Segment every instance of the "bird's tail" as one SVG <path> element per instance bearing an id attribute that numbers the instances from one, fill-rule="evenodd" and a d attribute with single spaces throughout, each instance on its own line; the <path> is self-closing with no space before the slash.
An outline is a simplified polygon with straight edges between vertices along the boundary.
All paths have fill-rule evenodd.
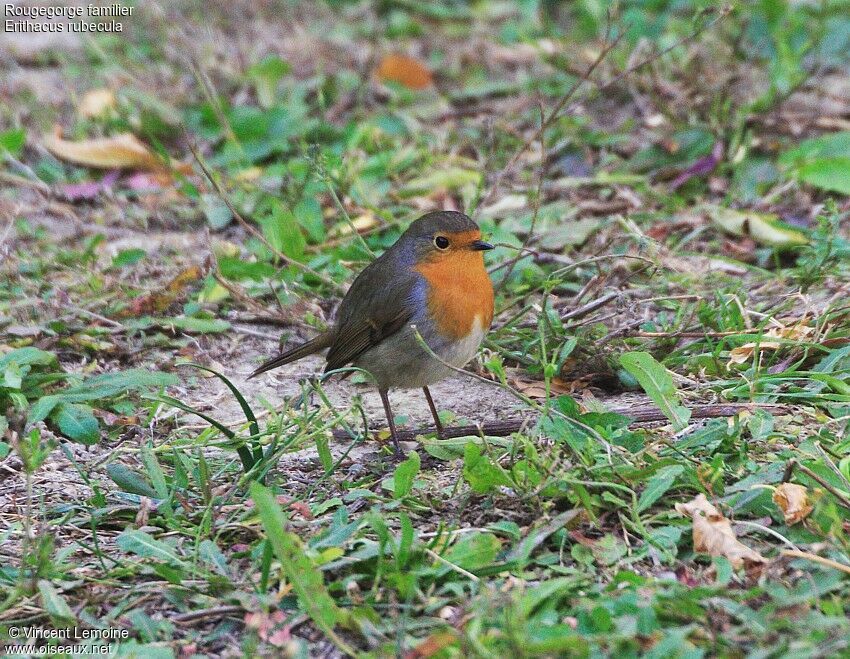
<path id="1" fill-rule="evenodd" d="M 323 349 L 329 347 L 333 341 L 333 334 L 330 332 L 324 332 L 311 340 L 282 353 L 259 366 L 255 371 L 248 376 L 249 379 L 265 372 L 286 364 L 293 362 L 307 356 L 318 352 Z"/>

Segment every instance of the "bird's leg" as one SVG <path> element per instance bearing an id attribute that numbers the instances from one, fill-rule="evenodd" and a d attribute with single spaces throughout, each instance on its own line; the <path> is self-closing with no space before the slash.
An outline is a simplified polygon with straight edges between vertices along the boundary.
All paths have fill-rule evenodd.
<path id="1" fill-rule="evenodd" d="M 379 392 L 388 422 L 392 440 L 394 445 L 394 450 L 396 455 L 402 455 L 394 419 L 389 400 L 387 390 L 381 388 Z"/>
<path id="2" fill-rule="evenodd" d="M 440 440 L 444 438 L 444 428 L 439 418 L 437 410 L 429 390 L 427 386 L 422 388 L 422 389 L 425 396 L 436 425 L 437 432 L 437 436 Z"/>

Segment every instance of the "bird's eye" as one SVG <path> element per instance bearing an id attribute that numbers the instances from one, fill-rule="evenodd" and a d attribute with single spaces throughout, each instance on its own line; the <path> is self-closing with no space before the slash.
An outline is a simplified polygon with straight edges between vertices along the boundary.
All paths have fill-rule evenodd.
<path id="1" fill-rule="evenodd" d="M 434 243 L 437 248 L 443 250 L 449 248 L 450 243 L 447 237 L 441 236 L 435 236 Z"/>

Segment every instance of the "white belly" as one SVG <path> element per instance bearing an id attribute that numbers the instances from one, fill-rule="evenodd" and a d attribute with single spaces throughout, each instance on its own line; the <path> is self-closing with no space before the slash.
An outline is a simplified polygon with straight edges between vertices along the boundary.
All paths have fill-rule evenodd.
<path id="1" fill-rule="evenodd" d="M 466 365 L 476 354 L 485 334 L 485 330 L 482 326 L 480 315 L 477 315 L 473 324 L 471 330 L 467 336 L 454 344 L 445 347 L 437 353 L 444 361 L 458 368 Z"/>
<path id="2" fill-rule="evenodd" d="M 408 326 L 368 351 L 357 360 L 356 365 L 372 373 L 380 388 L 418 388 L 430 385 L 454 374 L 451 368 L 428 354 L 422 347 L 412 329 Z M 475 355 L 486 331 L 482 324 L 480 316 L 476 316 L 471 330 L 467 336 L 448 345 L 435 346 L 434 352 L 444 362 L 456 368 L 464 367 Z"/>

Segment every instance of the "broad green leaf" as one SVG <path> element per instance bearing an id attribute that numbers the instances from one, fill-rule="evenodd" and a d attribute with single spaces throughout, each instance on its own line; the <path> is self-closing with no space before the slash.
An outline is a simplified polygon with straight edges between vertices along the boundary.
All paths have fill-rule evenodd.
<path id="1" fill-rule="evenodd" d="M 100 439 L 99 423 L 94 415 L 91 407 L 82 404 L 60 403 L 52 412 L 50 416 L 52 421 L 56 423 L 62 435 L 76 442 L 87 445 L 93 445 Z"/>
<path id="2" fill-rule="evenodd" d="M 50 414 L 62 400 L 60 396 L 54 395 L 49 395 L 38 399 L 34 405 L 29 410 L 26 424 L 31 425 L 39 422 L 47 418 Z"/>
<path id="3" fill-rule="evenodd" d="M 52 619 L 63 622 L 74 621 L 76 617 L 65 599 L 51 583 L 44 579 L 38 580 L 38 588 L 42 603 L 44 609 Z"/>
<path id="4" fill-rule="evenodd" d="M 724 208 L 716 205 L 705 205 L 704 210 L 714 224 L 724 231 L 733 235 L 750 237 L 758 243 L 773 247 L 784 248 L 809 244 L 809 238 L 805 233 L 779 220 L 777 216 L 773 214 Z"/>
<path id="5" fill-rule="evenodd" d="M 112 260 L 112 267 L 123 267 L 136 264 L 141 260 L 145 258 L 146 254 L 145 250 L 138 248 L 121 250 Z"/>
<path id="6" fill-rule="evenodd" d="M 421 439 L 421 444 L 427 453 L 438 459 L 447 461 L 463 457 L 466 445 L 470 443 L 483 445 L 484 441 L 481 437 L 472 436 L 444 439 L 440 439 L 425 437 Z M 501 437 L 487 437 L 486 442 L 490 445 L 505 449 L 510 448 L 514 443 L 511 438 Z"/>
<path id="7" fill-rule="evenodd" d="M 24 347 L 9 352 L 0 357 L 0 370 L 5 369 L 9 364 L 14 363 L 19 366 L 32 365 L 51 365 L 56 364 L 57 359 L 54 353 L 49 352 L 33 347 Z"/>
<path id="8" fill-rule="evenodd" d="M 801 181 L 820 188 L 845 194 L 850 194 L 850 131 L 844 131 L 805 140 L 782 154 L 777 162 Z"/>
<path id="9" fill-rule="evenodd" d="M 241 280 L 250 279 L 256 281 L 262 281 L 271 277 L 275 274 L 276 270 L 271 264 L 263 262 L 247 262 L 241 258 L 229 257 L 220 257 L 218 260 L 219 271 L 222 276 L 231 280 Z"/>
<path id="10" fill-rule="evenodd" d="M 786 167 L 798 166 L 817 159 L 830 158 L 850 157 L 850 131 L 842 131 L 804 140 L 781 155 L 778 160 L 779 164 Z"/>
<path id="11" fill-rule="evenodd" d="M 17 158 L 20 154 L 26 141 L 26 131 L 22 128 L 0 132 L 0 156 L 7 152 Z"/>
<path id="12" fill-rule="evenodd" d="M 8 364 L 2 372 L 2 380 L 0 380 L 0 386 L 7 389 L 21 390 L 23 379 L 22 367 L 14 362 Z"/>
<path id="13" fill-rule="evenodd" d="M 395 499 L 401 499 L 407 496 L 412 489 L 414 480 L 420 469 L 420 456 L 414 451 L 408 455 L 407 459 L 398 465 L 394 473 L 393 482 L 394 491 L 393 495 Z"/>
<path id="14" fill-rule="evenodd" d="M 635 378 L 647 394 L 671 422 L 677 431 L 686 428 L 691 414 L 690 410 L 680 404 L 680 399 L 672 378 L 667 369 L 656 360 L 648 352 L 631 352 L 620 355 L 620 362 L 624 369 Z"/>
<path id="15" fill-rule="evenodd" d="M 200 544 L 198 548 L 198 552 L 201 559 L 210 566 L 214 567 L 217 572 L 226 577 L 230 577 L 227 560 L 218 545 L 212 539 L 204 539 Z"/>
<path id="16" fill-rule="evenodd" d="M 148 444 L 143 444 L 140 450 L 140 457 L 147 471 L 159 499 L 169 499 L 169 493 L 164 473 L 154 453 Z"/>
<path id="17" fill-rule="evenodd" d="M 213 230 L 220 230 L 227 226 L 232 220 L 233 216 L 231 210 L 223 200 L 217 194 L 208 193 L 201 196 L 201 206 L 208 223 Z"/>
<path id="18" fill-rule="evenodd" d="M 287 520 L 271 491 L 257 482 L 252 482 L 250 486 L 251 497 L 254 501 L 267 537 L 281 565 L 282 570 L 297 596 L 300 607 L 307 613 L 319 629 L 335 642 L 344 652 L 355 653 L 334 633 L 334 627 L 344 619 L 344 612 L 338 608 L 328 591 L 321 572 L 315 566 L 307 554 L 304 546 L 298 536 L 285 530 Z"/>
<path id="19" fill-rule="evenodd" d="M 292 212 L 281 203 L 276 203 L 271 214 L 260 220 L 263 233 L 270 244 L 278 251 L 293 259 L 300 259 L 304 253 L 306 241 Z"/>
<path id="20" fill-rule="evenodd" d="M 71 386 L 60 393 L 42 397 L 30 409 L 26 422 L 31 425 L 47 418 L 59 403 L 73 403 L 97 401 L 105 399 L 110 399 L 134 391 L 141 391 L 156 387 L 170 386 L 178 382 L 176 375 L 140 369 L 134 369 L 121 372 L 104 374 L 90 378 L 78 385 Z"/>
<path id="21" fill-rule="evenodd" d="M 278 82 L 291 71 L 291 66 L 276 55 L 268 55 L 262 60 L 255 64 L 248 70 L 247 75 L 254 83 L 260 107 L 268 109 L 274 105 Z"/>
<path id="22" fill-rule="evenodd" d="M 507 486 L 511 485 L 510 479 L 502 467 L 493 461 L 489 455 L 484 455 L 480 446 L 470 441 L 464 448 L 464 462 L 463 475 L 473 491 L 481 494 L 489 492 L 499 486 Z"/>
<path id="23" fill-rule="evenodd" d="M 443 557 L 451 563 L 471 572 L 487 567 L 495 561 L 501 546 L 501 542 L 494 534 L 483 532 L 464 535 L 457 541 Z"/>
<path id="24" fill-rule="evenodd" d="M 298 222 L 306 231 L 311 240 L 317 243 L 324 241 L 326 234 L 321 206 L 315 198 L 309 197 L 305 197 L 294 207 L 293 211 L 294 215 Z"/>
<path id="25" fill-rule="evenodd" d="M 684 471 L 684 467 L 680 465 L 670 465 L 661 469 L 649 479 L 646 487 L 639 498 L 637 506 L 637 512 L 642 512 L 649 508 L 665 494 L 673 484 L 676 478 Z"/>
<path id="26" fill-rule="evenodd" d="M 106 472 L 110 479 L 120 487 L 124 491 L 129 493 L 152 498 L 158 498 L 158 494 L 146 479 L 139 473 L 119 463 L 111 463 L 106 468 Z"/>
<path id="27" fill-rule="evenodd" d="M 109 373 L 89 378 L 81 384 L 70 387 L 59 394 L 64 401 L 77 402 L 90 401 L 122 395 L 130 392 L 173 385 L 178 383 L 177 377 L 172 374 L 141 369 L 134 369 L 121 372 Z"/>
<path id="28" fill-rule="evenodd" d="M 846 195 L 850 195 L 850 155 L 845 157 L 817 159 L 802 166 L 797 170 L 797 177 L 805 183 L 822 189 L 840 193 Z"/>
<path id="29" fill-rule="evenodd" d="M 116 545 L 123 551 L 147 558 L 154 558 L 171 564 L 182 565 L 182 561 L 171 546 L 154 538 L 146 532 L 133 529 L 127 529 L 116 538 Z"/>
<path id="30" fill-rule="evenodd" d="M 558 577 L 546 580 L 534 587 L 529 589 L 519 600 L 519 606 L 523 616 L 526 617 L 530 616 L 536 608 L 545 603 L 550 605 L 559 599 L 567 597 L 574 593 L 580 586 L 580 582 L 573 577 Z"/>

